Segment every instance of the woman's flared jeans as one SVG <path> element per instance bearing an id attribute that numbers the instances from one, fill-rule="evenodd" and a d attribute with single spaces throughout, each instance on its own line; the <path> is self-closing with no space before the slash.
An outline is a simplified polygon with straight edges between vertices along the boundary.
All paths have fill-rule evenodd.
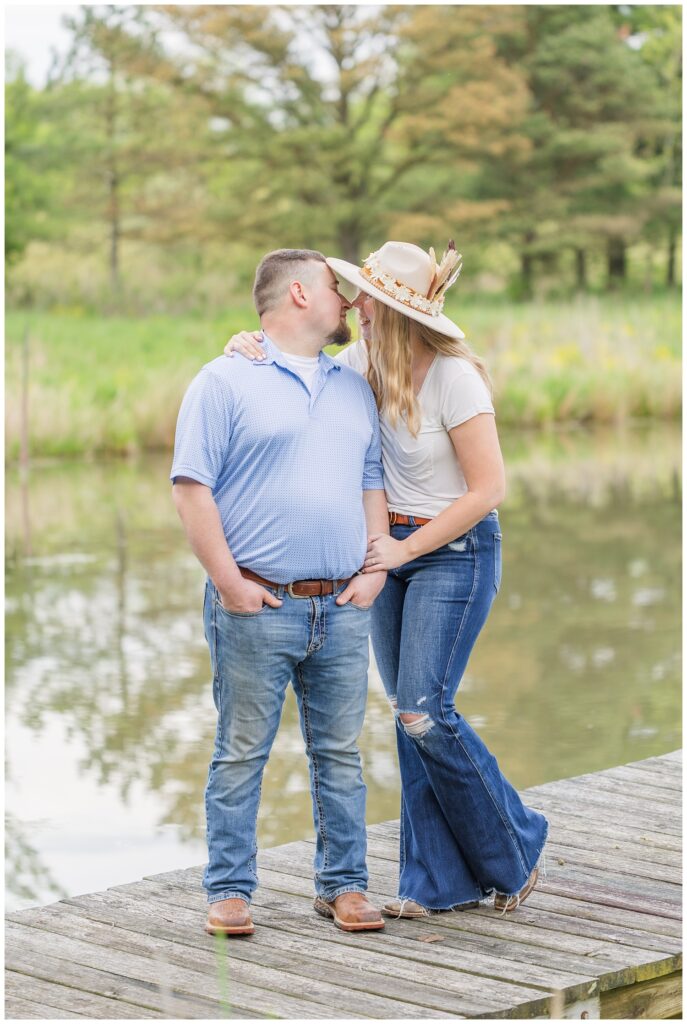
<path id="1" fill-rule="evenodd" d="M 501 533 L 497 514 L 493 512 L 462 537 L 391 572 L 372 610 L 372 643 L 379 670 L 395 714 L 402 789 L 399 898 L 414 900 L 430 909 L 445 909 L 486 897 L 492 891 L 512 895 L 522 888 L 539 859 L 546 840 L 549 822 L 524 804 L 481 739 L 456 710 L 453 702 L 472 650 L 501 583 Z M 391 529 L 394 539 L 406 539 L 417 527 L 396 525 Z M 404 726 L 400 714 L 423 716 Z"/>

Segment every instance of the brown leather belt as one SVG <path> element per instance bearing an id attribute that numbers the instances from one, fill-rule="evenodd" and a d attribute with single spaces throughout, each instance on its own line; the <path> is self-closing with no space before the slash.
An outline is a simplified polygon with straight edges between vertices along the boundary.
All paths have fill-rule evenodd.
<path id="1" fill-rule="evenodd" d="M 342 584 L 347 584 L 352 577 L 336 580 L 305 580 L 297 581 L 287 584 L 278 584 L 267 580 L 247 568 L 239 567 L 240 574 L 245 578 L 270 588 L 284 587 L 291 598 L 301 598 L 331 595 L 337 591 Z"/>
<path id="2" fill-rule="evenodd" d="M 397 525 L 411 525 L 422 526 L 431 522 L 431 519 L 417 516 L 410 516 L 392 511 L 389 511 L 389 522 L 390 526 Z"/>

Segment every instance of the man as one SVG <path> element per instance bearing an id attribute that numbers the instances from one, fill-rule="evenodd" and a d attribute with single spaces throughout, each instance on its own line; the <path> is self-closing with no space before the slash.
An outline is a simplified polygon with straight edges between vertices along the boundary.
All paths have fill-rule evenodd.
<path id="1" fill-rule="evenodd" d="M 249 904 L 256 886 L 256 824 L 262 776 L 277 729 L 288 682 L 294 684 L 309 763 L 315 829 L 315 910 L 348 932 L 383 928 L 383 918 L 367 899 L 365 792 L 356 742 L 363 722 L 368 664 L 369 608 L 385 583 L 385 573 L 355 575 L 364 563 L 368 534 L 389 531 L 383 483 L 377 413 L 371 389 L 361 376 L 321 352 L 326 343 L 345 344 L 351 336 L 345 317 L 350 305 L 339 292 L 337 279 L 320 253 L 310 250 L 279 250 L 264 257 L 257 269 L 253 294 L 264 335 L 266 359 L 231 361 L 222 356 L 204 366 L 187 390 L 179 415 L 172 472 L 174 499 L 192 549 L 208 573 L 204 607 L 205 634 L 210 648 L 218 727 L 206 792 L 209 862 L 203 879 L 210 905 L 206 931 L 231 935 L 253 933 Z"/>

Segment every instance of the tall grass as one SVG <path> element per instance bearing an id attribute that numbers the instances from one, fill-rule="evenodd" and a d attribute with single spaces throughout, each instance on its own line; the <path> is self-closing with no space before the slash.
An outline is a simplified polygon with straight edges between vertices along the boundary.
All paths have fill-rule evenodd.
<path id="1" fill-rule="evenodd" d="M 451 312 L 479 353 L 485 356 L 494 380 L 499 421 L 524 426 L 538 426 L 569 421 L 621 422 L 634 417 L 678 418 L 681 406 L 680 346 L 681 338 L 681 307 L 679 297 L 666 295 L 658 297 L 586 297 L 569 303 L 544 303 L 491 308 L 481 305 Z"/>
<path id="2" fill-rule="evenodd" d="M 133 452 L 144 449 L 167 449 L 172 446 L 177 412 L 185 388 L 200 366 L 220 353 L 227 337 L 239 328 L 256 326 L 255 310 L 247 304 L 212 318 L 157 316 L 141 319 L 109 318 L 9 311 L 6 320 L 6 455 L 11 461 L 18 456 L 20 441 L 21 340 L 28 325 L 30 339 L 29 433 L 31 453 L 35 456 Z M 486 359 L 494 380 L 499 423 L 538 427 L 560 422 L 615 422 L 637 417 L 677 418 L 680 411 L 680 303 L 678 296 L 655 297 L 584 298 L 574 302 L 510 305 L 499 300 L 449 304 L 446 311 L 461 325 L 474 349 Z"/>

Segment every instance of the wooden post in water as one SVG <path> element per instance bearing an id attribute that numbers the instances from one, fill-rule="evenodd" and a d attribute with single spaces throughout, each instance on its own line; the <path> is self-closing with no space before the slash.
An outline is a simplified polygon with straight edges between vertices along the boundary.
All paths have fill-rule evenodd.
<path id="1" fill-rule="evenodd" d="M 20 425 L 20 465 L 23 471 L 27 469 L 29 461 L 29 359 L 30 348 L 29 329 L 28 324 L 25 328 L 22 343 L 21 400 Z"/>
<path id="2" fill-rule="evenodd" d="M 32 553 L 31 530 L 29 506 L 29 479 L 28 481 L 30 452 L 29 433 L 29 371 L 30 339 L 28 323 L 25 328 L 22 343 L 21 397 L 20 420 L 20 482 L 22 501 L 22 520 L 24 539 L 24 555 L 30 557 Z"/>

